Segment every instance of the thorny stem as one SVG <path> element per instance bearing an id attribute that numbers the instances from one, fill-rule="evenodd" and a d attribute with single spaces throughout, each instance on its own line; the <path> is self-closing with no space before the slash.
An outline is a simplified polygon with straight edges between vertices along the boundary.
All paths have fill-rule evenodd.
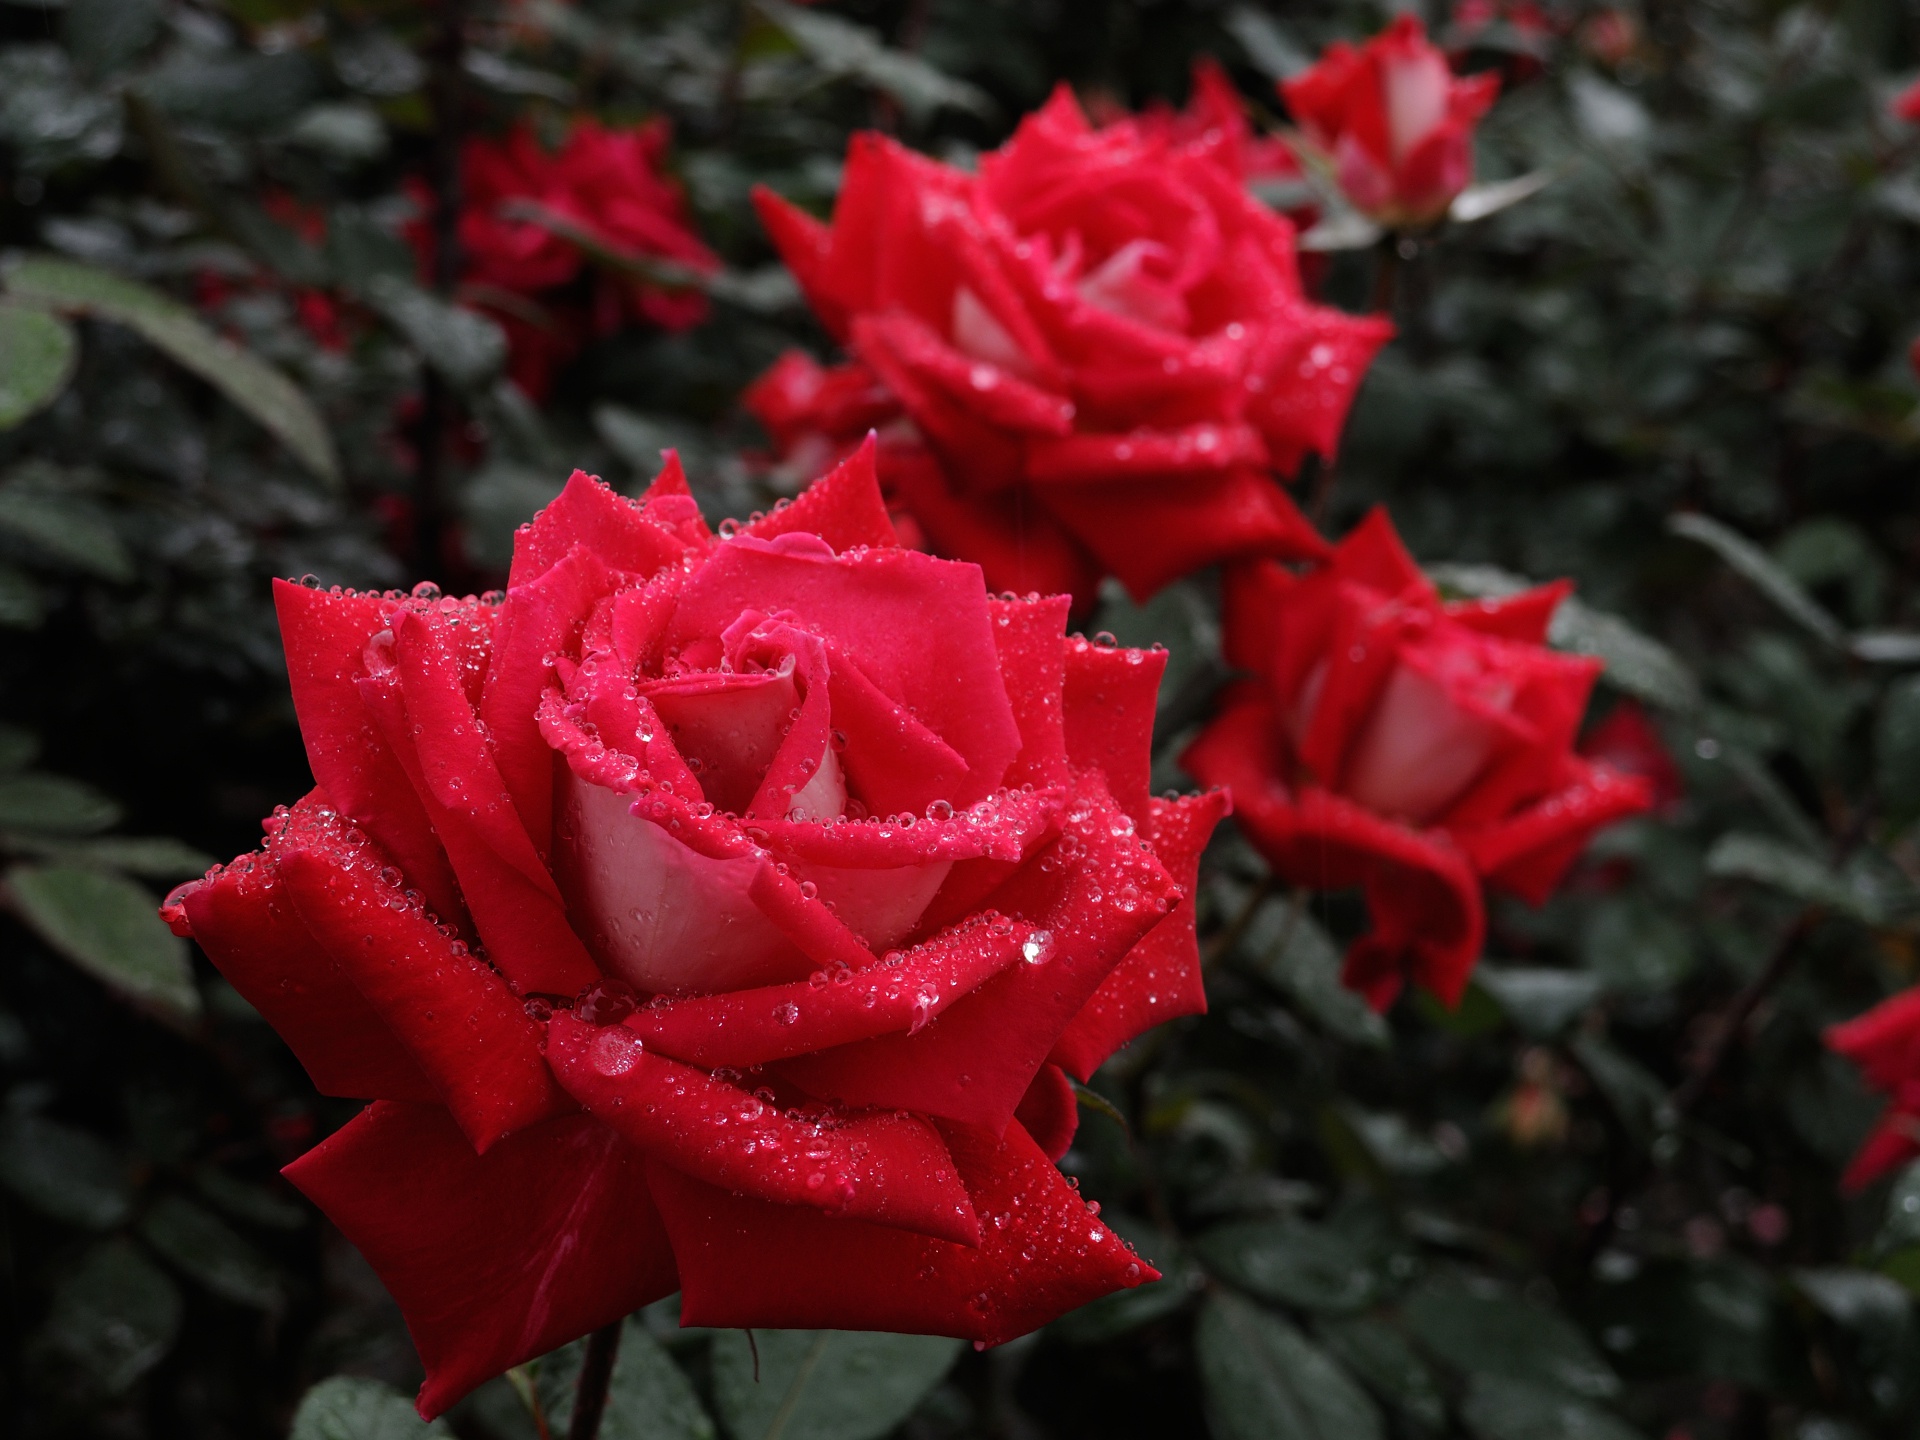
<path id="1" fill-rule="evenodd" d="M 436 293 L 450 296 L 458 281 L 461 265 L 458 224 L 461 199 L 460 164 L 463 93 L 460 74 L 464 56 L 464 0 L 441 0 L 439 22 L 429 46 L 430 84 L 434 126 L 428 172 L 433 193 L 431 280 Z M 420 577 L 436 580 L 445 579 L 448 518 L 447 433 L 454 419 L 454 399 L 443 377 L 430 366 L 424 366 L 414 495 L 415 567 Z"/>
<path id="2" fill-rule="evenodd" d="M 572 1415 L 568 1431 L 568 1440 L 597 1440 L 606 1404 L 610 1380 L 617 1354 L 623 1321 L 616 1321 L 593 1332 L 590 1336 L 578 1381 Z"/>

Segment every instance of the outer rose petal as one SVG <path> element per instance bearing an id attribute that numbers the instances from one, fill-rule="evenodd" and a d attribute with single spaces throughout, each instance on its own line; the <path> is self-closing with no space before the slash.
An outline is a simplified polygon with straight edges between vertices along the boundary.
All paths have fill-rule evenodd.
<path id="1" fill-rule="evenodd" d="M 859 546 L 895 547 L 900 543 L 885 508 L 875 467 L 876 441 L 871 431 L 855 451 L 826 474 L 813 481 L 791 504 L 778 507 L 743 532 L 767 541 L 792 532 L 814 533 L 837 551 Z"/>
<path id="2" fill-rule="evenodd" d="M 1078 1100 L 1071 1080 L 1058 1065 L 1048 1064 L 1039 1071 L 1016 1112 L 1016 1120 L 1049 1159 L 1057 1163 L 1070 1147 L 1078 1125 Z"/>
<path id="3" fill-rule="evenodd" d="M 538 1029 L 499 976 L 436 929 L 424 912 L 410 906 L 389 908 L 401 893 L 365 872 L 379 870 L 378 860 L 353 851 L 338 838 L 317 829 L 289 840 L 279 868 L 290 902 L 317 943 L 365 997 L 436 1087 L 475 1149 L 484 1150 L 505 1134 L 572 1107 L 540 1058 Z"/>
<path id="4" fill-rule="evenodd" d="M 627 1026 L 593 1027 L 562 1011 L 553 1018 L 546 1053 L 565 1086 L 591 1113 L 650 1156 L 707 1183 L 774 1204 L 811 1206 L 836 1215 L 909 1230 L 966 1245 L 979 1242 L 978 1224 L 937 1132 L 925 1121 L 898 1111 L 850 1117 L 829 1128 L 809 1123 L 697 1069 L 646 1052 L 639 1036 Z"/>
<path id="5" fill-rule="evenodd" d="M 1408 977 L 1422 983 L 1448 1004 L 1457 1003 L 1477 958 L 1485 930 L 1480 884 L 1465 856 L 1436 832 L 1421 832 L 1383 819 L 1321 789 L 1290 790 L 1276 771 L 1277 719 L 1265 701 L 1244 688 L 1226 700 L 1220 714 L 1182 756 L 1182 767 L 1204 782 L 1231 788 L 1239 825 L 1280 876 L 1319 888 L 1364 887 L 1376 928 L 1350 950 L 1344 979 L 1379 1009 L 1390 1003 Z"/>
<path id="6" fill-rule="evenodd" d="M 578 543 L 598 555 L 608 567 L 644 578 L 681 559 L 688 547 L 677 535 L 647 518 L 641 506 L 616 494 L 598 478 L 575 469 L 562 492 L 517 534 L 508 588 L 528 583 L 562 559 Z"/>
<path id="7" fill-rule="evenodd" d="M 216 876 L 191 887 L 181 900 L 193 937 L 224 976 L 292 1048 L 322 1094 L 355 1098 L 437 1102 L 440 1095 L 379 1014 L 306 929 L 280 883 L 279 864 L 270 852 L 239 858 Z M 326 797 L 316 790 L 295 808 L 294 816 L 326 806 Z"/>
<path id="8" fill-rule="evenodd" d="M 1882 1113 L 1850 1161 L 1842 1177 L 1841 1188 L 1848 1192 L 1858 1192 L 1882 1176 L 1900 1167 L 1920 1153 L 1920 1118 L 1911 1108 L 1890 1104 Z"/>
<path id="9" fill-rule="evenodd" d="M 1065 649 L 1062 642 L 1069 606 L 1068 596 L 1057 594 L 1041 599 L 991 601 L 990 607 L 1002 675 L 1022 738 L 1022 747 L 1007 775 L 1007 784 L 1063 785 L 1069 780 L 1064 719 Z"/>
<path id="10" fill-rule="evenodd" d="M 1152 737 L 1160 682 L 1166 666 L 1166 651 L 1095 645 L 1076 635 L 1065 642 L 1064 725 L 1069 758 L 1074 767 L 1100 769 L 1116 802 L 1143 830 L 1148 826 Z"/>
<path id="11" fill-rule="evenodd" d="M 476 1156 L 444 1110 L 432 1106 L 377 1103 L 283 1171 L 365 1255 L 399 1304 L 428 1374 L 417 1403 L 424 1418 L 438 1415 L 483 1381 L 673 1292 L 679 1281 L 637 1154 L 611 1131 L 585 1115 L 561 1116 L 512 1137 Z"/>
<path id="12" fill-rule="evenodd" d="M 1827 1028 L 1824 1039 L 1829 1048 L 1855 1063 L 1874 1088 L 1891 1092 L 1910 1079 L 1920 1077 L 1920 986 L 1901 992 L 1848 1021 Z"/>
<path id="13" fill-rule="evenodd" d="M 1226 790 L 1212 790 L 1200 795 L 1152 801 L 1149 833 L 1157 856 L 1187 895 L 1143 938 L 1094 992 L 1054 1047 L 1052 1061 L 1085 1081 L 1117 1049 L 1156 1025 L 1184 1015 L 1205 1013 L 1207 1002 L 1197 945 L 1195 901 L 1199 862 L 1216 824 L 1231 811 L 1230 795 Z"/>
<path id="14" fill-rule="evenodd" d="M 1565 765 L 1565 783 L 1538 802 L 1501 821 L 1461 830 L 1456 838 L 1480 872 L 1535 905 L 1543 903 L 1597 830 L 1616 820 L 1648 810 L 1654 791 L 1645 779 L 1615 771 L 1611 767 L 1570 760 Z"/>
<path id="15" fill-rule="evenodd" d="M 1101 1295 L 1159 1277 L 1087 1209 L 1086 1205 L 1019 1125 L 1013 1124 L 1000 1141 L 960 1127 L 948 1131 L 948 1142 L 982 1224 L 982 1244 L 974 1249 L 879 1226 L 825 1217 L 807 1207 L 777 1206 L 735 1197 L 659 1166 L 650 1171 L 657 1203 L 673 1244 L 682 1282 L 682 1321 L 689 1325 L 859 1329 L 953 1335 L 991 1345 L 1015 1338 Z"/>

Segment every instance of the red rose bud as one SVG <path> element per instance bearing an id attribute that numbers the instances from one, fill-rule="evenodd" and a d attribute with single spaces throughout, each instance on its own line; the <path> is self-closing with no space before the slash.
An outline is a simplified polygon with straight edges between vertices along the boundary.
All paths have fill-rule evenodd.
<path id="1" fill-rule="evenodd" d="M 879 135 L 856 136 L 830 226 L 764 190 L 755 195 L 763 220 L 823 324 L 852 350 L 865 376 L 884 386 L 913 430 L 882 467 L 891 494 L 942 552 L 979 562 L 994 590 L 1067 592 L 1086 602 L 1102 574 L 1114 574 L 1138 597 L 1202 566 L 1249 555 L 1315 557 L 1326 547 L 1271 475 L 1294 472 L 1308 451 L 1331 457 L 1352 398 L 1390 326 L 1311 303 L 1301 287 L 1292 225 L 1250 197 L 1243 182 L 1259 160 L 1243 115 L 1214 89 L 1205 119 L 1151 115 L 1094 127 L 1064 87 L 971 173 L 937 163 Z M 816 380 L 817 422 L 803 425 L 777 407 L 800 367 L 788 360 L 789 374 L 758 397 L 771 429 L 817 433 L 836 444 L 838 388 Z"/>
<path id="2" fill-rule="evenodd" d="M 1306 141 L 1325 156 L 1343 193 L 1357 209 L 1389 228 L 1422 228 L 1442 218 L 1454 197 L 1472 181 L 1472 131 L 1492 104 L 1500 84 L 1496 73 L 1456 77 L 1443 52 L 1428 42 L 1420 20 L 1404 14 L 1385 31 L 1356 49 L 1340 41 L 1329 48 L 1318 63 L 1279 88 Z"/>
<path id="3" fill-rule="evenodd" d="M 1902 992 L 1849 1021 L 1830 1027 L 1824 1037 L 1829 1048 L 1856 1064 L 1868 1086 L 1888 1096 L 1888 1103 L 1853 1157 L 1842 1179 L 1843 1188 L 1853 1192 L 1920 1155 L 1920 987 Z"/>
<path id="4" fill-rule="evenodd" d="M 419 1409 L 433 1416 L 488 1378 L 678 1289 L 688 1325 L 884 1329 L 1002 1342 L 1156 1273 L 1103 1225 L 1053 1165 L 1075 1129 L 1071 1084 L 1148 1026 L 1205 1008 L 1188 893 L 1226 795 L 1149 798 L 1150 740 L 1162 655 L 1064 638 L 1067 599 L 995 600 L 977 567 L 898 548 L 865 447 L 789 505 L 713 535 L 673 461 L 638 503 L 581 474 L 519 534 L 505 597 L 361 594 L 282 583 L 276 595 L 295 703 L 317 788 L 269 821 L 264 848 L 169 896 L 167 913 L 290 1043 L 322 1092 L 375 1102 L 286 1171 L 366 1255 L 401 1306 L 428 1373 Z"/>
<path id="5" fill-rule="evenodd" d="M 1480 952 L 1484 931 L 1483 883 L 1494 883 L 1536 904 L 1552 891 L 1595 830 L 1651 804 L 1648 782 L 1578 756 L 1572 747 L 1599 664 L 1545 647 L 1546 624 L 1570 587 L 1563 582 L 1499 601 L 1444 602 L 1401 545 L 1384 511 L 1376 510 L 1336 548 L 1326 566 L 1300 577 L 1270 561 L 1229 571 L 1224 590 L 1224 643 L 1228 664 L 1255 677 L 1227 691 L 1218 716 L 1182 757 L 1185 769 L 1208 784 L 1231 787 L 1241 828 L 1285 881 L 1324 888 L 1361 887 L 1375 925 L 1346 955 L 1345 982 L 1383 1009 L 1409 978 L 1455 1004 Z"/>

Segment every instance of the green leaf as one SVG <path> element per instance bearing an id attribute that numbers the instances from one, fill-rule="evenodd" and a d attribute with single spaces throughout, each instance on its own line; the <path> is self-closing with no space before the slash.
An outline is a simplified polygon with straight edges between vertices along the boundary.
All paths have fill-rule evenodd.
<path id="1" fill-rule="evenodd" d="M 45 595 L 32 577 L 10 565 L 0 564 L 0 626 L 26 630 L 36 629 L 44 618 L 47 606 Z"/>
<path id="2" fill-rule="evenodd" d="M 1607 1397 L 1619 1391 L 1619 1380 L 1578 1329 L 1560 1315 L 1485 1282 L 1471 1282 L 1443 1275 L 1422 1286 L 1406 1302 L 1402 1315 L 1415 1338 L 1431 1353 L 1463 1372 L 1547 1385 L 1587 1397 Z"/>
<path id="3" fill-rule="evenodd" d="M 1295 1219 L 1237 1222 L 1208 1231 L 1194 1243 L 1195 1252 L 1206 1266 L 1225 1280 L 1261 1298 L 1309 1310 L 1342 1313 L 1364 1309 L 1378 1298 L 1382 1286 L 1366 1249 L 1335 1229 Z"/>
<path id="4" fill-rule="evenodd" d="M 213 858 L 179 841 L 161 837 L 107 837 L 77 842 L 48 842 L 26 846 L 48 858 L 100 868 L 116 870 L 153 879 L 188 879 L 203 875 L 215 862 Z"/>
<path id="5" fill-rule="evenodd" d="M 1839 622 L 1806 591 L 1804 587 L 1760 548 L 1724 524 L 1705 515 L 1691 512 L 1672 515 L 1667 522 L 1671 532 L 1704 544 L 1771 601 L 1782 613 L 1820 640 L 1836 648 L 1845 648 L 1846 634 Z"/>
<path id="6" fill-rule="evenodd" d="M 1890 684 L 1881 704 L 1875 730 L 1875 781 L 1882 804 L 1893 814 L 1903 819 L 1920 814 L 1920 676 L 1908 676 Z"/>
<path id="7" fill-rule="evenodd" d="M 1445 1427 L 1445 1404 L 1433 1372 L 1399 1331 L 1376 1319 L 1357 1317 L 1319 1321 L 1315 1331 L 1324 1345 L 1376 1395 L 1433 1431 Z"/>
<path id="8" fill-rule="evenodd" d="M 37 736 L 20 727 L 0 722 L 0 774 L 16 771 L 33 762 L 40 754 L 40 744 Z"/>
<path id="9" fill-rule="evenodd" d="M 1482 965 L 1476 971 L 1475 979 L 1495 1000 L 1519 1029 L 1534 1038 L 1551 1038 L 1591 1005 L 1604 987 L 1600 974 L 1562 969 Z"/>
<path id="10" fill-rule="evenodd" d="M 296 48 L 269 54 L 238 52 L 208 53 L 181 46 L 136 84 L 138 95 L 176 120 L 197 121 L 255 135 L 287 123 L 318 95 L 319 77 L 313 61 Z"/>
<path id="11" fill-rule="evenodd" d="M 1822 1268 L 1799 1269 L 1793 1272 L 1793 1283 L 1819 1311 L 1845 1327 L 1865 1331 L 1887 1331 L 1905 1326 L 1911 1318 L 1912 1297 L 1896 1280 L 1874 1271 L 1837 1266 Z"/>
<path id="12" fill-rule="evenodd" d="M 1668 1129 L 1674 1123 L 1667 1092 L 1656 1076 L 1595 1035 L 1576 1034 L 1567 1045 L 1585 1069 L 1629 1133 L 1642 1143 L 1649 1141 L 1656 1130 Z"/>
<path id="13" fill-rule="evenodd" d="M 18 866 L 7 875 L 7 886 L 18 914 L 49 945 L 111 988 L 177 1019 L 188 1020 L 200 1014 L 200 1004 L 185 943 L 159 919 L 154 898 L 141 887 L 117 875 L 74 866 Z"/>
<path id="14" fill-rule="evenodd" d="M 1864 873 L 1838 873 L 1817 856 L 1792 843 L 1765 835 L 1733 831 L 1720 837 L 1709 850 L 1704 862 L 1708 873 L 1719 878 L 1751 880 L 1810 904 L 1829 907 L 1872 925 L 1886 918 L 1884 897 L 1863 883 Z"/>
<path id="15" fill-rule="evenodd" d="M 598 1440 L 712 1440 L 717 1432 L 690 1381 L 640 1321 L 631 1318 L 624 1323 Z M 536 1381 L 550 1435 L 565 1435 L 569 1427 L 586 1343 L 579 1341 L 539 1360 Z"/>
<path id="16" fill-rule="evenodd" d="M 1882 1252 L 1920 1244 L 1920 1159 L 1906 1165 L 1898 1174 L 1889 1192 L 1885 1217 L 1877 1243 Z"/>
<path id="17" fill-rule="evenodd" d="M 477 389 L 493 378 L 506 362 L 507 346 L 505 334 L 497 324 L 481 314 L 449 302 L 394 275 L 383 273 L 373 276 L 366 288 L 366 298 L 400 333 L 426 361 L 460 389 Z"/>
<path id="18" fill-rule="evenodd" d="M 873 1440 L 894 1428 L 948 1372 L 963 1342 L 946 1338 L 861 1332 L 756 1330 L 760 1378 L 755 1382 L 752 1351 L 744 1332 L 724 1331 L 714 1337 L 712 1356 L 714 1397 L 723 1423 L 734 1440 Z"/>
<path id="19" fill-rule="evenodd" d="M 164 1357 L 179 1331 L 184 1306 L 172 1280 L 123 1239 L 97 1244 L 57 1285 L 48 1317 L 34 1342 L 34 1352 L 71 1368 L 87 1387 L 108 1395 L 121 1393 Z"/>
<path id="20" fill-rule="evenodd" d="M 138 1232 L 156 1251 L 214 1294 L 238 1304 L 262 1310 L 276 1310 L 284 1302 L 282 1279 L 273 1264 L 224 1220 L 184 1196 L 166 1195 L 153 1204 L 139 1221 Z"/>
<path id="21" fill-rule="evenodd" d="M 203 1197 L 230 1216 L 267 1229 L 291 1231 L 303 1228 L 309 1219 L 308 1212 L 296 1198 L 286 1198 L 263 1186 L 242 1181 L 213 1166 L 203 1166 L 194 1171 L 192 1177 L 195 1187 Z"/>
<path id="22" fill-rule="evenodd" d="M 1341 956 L 1332 939 L 1301 903 L 1292 900 L 1266 907 L 1256 916 L 1238 950 L 1242 963 L 1293 1000 L 1299 1008 L 1336 1038 L 1352 1043 L 1384 1049 L 1390 1036 L 1385 1020 L 1340 981 Z"/>
<path id="23" fill-rule="evenodd" d="M 1379 1440 L 1384 1434 L 1381 1417 L 1371 1400 L 1338 1363 L 1286 1321 L 1234 1295 L 1223 1293 L 1210 1297 L 1200 1315 L 1195 1342 L 1209 1426 L 1216 1440 Z"/>
<path id="24" fill-rule="evenodd" d="M 0 1179 L 22 1200 L 54 1219 L 86 1229 L 109 1230 L 125 1221 L 131 1210 L 132 1194 L 125 1162 L 113 1149 L 88 1132 L 30 1113 L 10 1113 L 0 1116 Z"/>
<path id="25" fill-rule="evenodd" d="M 1537 170 L 1505 181 L 1472 184 L 1456 195 L 1448 208 L 1448 218 L 1459 224 L 1475 223 L 1534 196 L 1556 178 L 1551 170 Z"/>
<path id="26" fill-rule="evenodd" d="M 70 327 L 61 319 L 44 311 L 0 302 L 0 430 L 12 428 L 57 397 L 71 379 L 77 354 L 77 341 Z"/>
<path id="27" fill-rule="evenodd" d="M 556 497 L 565 481 L 555 473 L 493 458 L 470 478 L 461 500 L 466 527 L 465 542 L 472 557 L 477 563 L 505 571 L 511 563 L 516 530 Z"/>
<path id="28" fill-rule="evenodd" d="M 54 560 L 108 580 L 123 583 L 135 578 L 132 560 L 107 511 L 84 497 L 45 494 L 10 484 L 0 487 L 0 529 L 25 540 Z"/>
<path id="29" fill-rule="evenodd" d="M 1558 1391 L 1521 1381 L 1488 1374 L 1473 1375 L 1460 1416 L 1476 1440 L 1642 1440 L 1639 1432 L 1599 1408 Z"/>
<path id="30" fill-rule="evenodd" d="M 441 1420 L 421 1421 L 411 1401 L 379 1381 L 360 1377 L 336 1376 L 322 1381 L 306 1392 L 295 1413 L 288 1440 L 420 1440 L 424 1437 L 450 1437 L 452 1433 Z"/>
<path id="31" fill-rule="evenodd" d="M 66 778 L 38 773 L 0 775 L 0 830 L 27 831 L 66 836 L 83 835 L 111 827 L 120 819 L 120 809 L 113 801 L 88 786 Z"/>
<path id="32" fill-rule="evenodd" d="M 1662 993 L 1670 991 L 1690 974 L 1696 961 L 1694 937 L 1688 928 L 1666 911 L 1639 898 L 1625 897 L 1595 907 L 1581 937 L 1581 954 L 1585 966 L 1610 990 L 1631 994 Z"/>
<path id="33" fill-rule="evenodd" d="M 207 328 L 188 308 L 144 284 L 84 264 L 45 256 L 32 256 L 14 265 L 6 276 L 8 293 L 22 300 L 125 325 L 208 382 L 275 436 L 319 478 L 337 483 L 339 470 L 333 443 L 322 419 L 298 387 L 276 368 Z"/>
<path id="34" fill-rule="evenodd" d="M 952 77 L 917 56 L 885 45 L 874 31 L 832 15 L 770 0 L 756 0 L 756 7 L 824 71 L 834 76 L 859 79 L 895 99 L 918 123 L 943 108 L 963 110 L 991 118 L 996 110 L 991 97 L 974 85 Z"/>
<path id="35" fill-rule="evenodd" d="M 159 32 L 162 18 L 161 0 L 66 0 L 61 27 L 61 38 L 81 69 L 94 76 L 105 76 L 120 70 L 150 44 Z"/>
<path id="36" fill-rule="evenodd" d="M 1314 55 L 1297 43 L 1278 22 L 1265 12 L 1252 5 L 1234 6 L 1225 18 L 1224 26 L 1240 45 L 1253 65 L 1273 80 L 1288 79 L 1314 64 Z"/>

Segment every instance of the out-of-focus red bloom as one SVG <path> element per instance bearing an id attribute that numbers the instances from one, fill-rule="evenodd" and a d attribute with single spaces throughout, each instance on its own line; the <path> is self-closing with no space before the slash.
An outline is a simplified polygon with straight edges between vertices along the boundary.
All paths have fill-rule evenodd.
<path id="1" fill-rule="evenodd" d="M 1917 80 L 1899 92 L 1891 102 L 1889 108 L 1893 115 L 1906 122 L 1920 124 L 1920 80 Z"/>
<path id="2" fill-rule="evenodd" d="M 285 1172 L 369 1259 L 401 1307 L 426 1369 L 422 1414 L 441 1412 L 482 1381 L 679 1289 L 684 1324 L 893 1330 L 1004 1342 L 1096 1297 L 1155 1277 L 1055 1168 L 1076 1128 L 1072 1084 L 1160 1020 L 1205 1009 L 1189 891 L 1227 795 L 1152 797 L 1150 741 L 1163 656 L 1066 637 L 1067 598 L 994 599 L 976 567 L 899 548 L 864 449 L 788 505 L 716 537 L 673 460 L 637 504 L 581 473 L 518 535 L 504 599 L 276 587 L 294 704 L 318 787 L 268 820 L 263 847 L 171 894 L 163 911 L 286 1038 L 322 1092 L 375 1102 Z"/>
<path id="3" fill-rule="evenodd" d="M 1915 372 L 1916 376 L 1920 376 L 1920 336 L 1916 336 L 1909 344 L 1908 355 L 1910 366 Z"/>
<path id="4" fill-rule="evenodd" d="M 1130 120 L 1142 136 L 1164 142 L 1169 148 L 1210 155 L 1245 183 L 1304 178 L 1299 162 L 1283 138 L 1257 133 L 1248 122 L 1246 103 L 1221 65 L 1209 57 L 1196 61 L 1192 73 L 1192 89 L 1186 106 L 1177 110 L 1161 101 L 1150 104 Z M 1111 123 L 1127 123 L 1128 117 L 1121 116 Z"/>
<path id="5" fill-rule="evenodd" d="M 1464 78 L 1454 75 L 1443 52 L 1428 42 L 1422 23 L 1411 15 L 1402 15 L 1386 30 L 1357 49 L 1342 42 L 1332 45 L 1313 68 L 1280 85 L 1282 96 L 1308 142 L 1325 155 L 1344 194 L 1359 211 L 1390 227 L 1423 227 L 1441 218 L 1452 199 L 1472 181 L 1472 132 L 1499 92 L 1499 77 L 1491 72 Z"/>
<path id="6" fill-rule="evenodd" d="M 1246 193 L 1251 144 L 1244 115 L 1217 95 L 1209 116 L 1129 118 L 1096 129 L 1064 88 L 971 174 L 916 155 L 881 135 L 856 136 L 830 227 L 764 190 L 755 195 L 764 221 L 822 321 L 866 367 L 828 385 L 807 381 L 826 407 L 812 426 L 787 402 L 804 365 L 756 395 L 776 432 L 812 429 L 841 444 L 839 396 L 878 379 L 912 425 L 931 463 L 889 468 L 889 483 L 941 552 L 980 562 L 995 589 L 1066 591 L 1085 603 L 1104 572 L 1141 597 L 1189 571 L 1238 555 L 1318 555 L 1326 548 L 1270 473 L 1294 471 L 1308 451 L 1331 456 L 1352 397 L 1391 326 L 1311 303 L 1301 287 L 1292 226 Z"/>
<path id="7" fill-rule="evenodd" d="M 1534 78 L 1544 71 L 1543 61 L 1561 27 L 1533 0 L 1462 0 L 1453 10 L 1449 32 L 1448 54 L 1458 63 L 1476 46 L 1487 42 L 1490 29 L 1503 22 L 1510 36 L 1505 68 L 1515 81 Z M 1514 51 L 1513 42 L 1524 48 Z"/>
<path id="8" fill-rule="evenodd" d="M 545 395 L 554 369 L 576 354 L 590 333 L 608 333 L 631 315 L 674 330 L 700 322 L 708 312 L 707 299 L 697 287 L 620 271 L 620 262 L 665 262 L 694 275 L 714 273 L 720 262 L 696 235 L 681 189 L 663 169 L 670 132 L 662 119 L 625 131 L 609 130 L 590 117 L 576 121 L 561 149 L 549 153 L 524 123 L 498 138 L 469 139 L 462 153 L 462 206 L 458 223 L 463 294 L 503 325 L 510 341 L 514 379 L 536 397 Z M 431 226 L 422 220 L 409 228 L 424 274 L 433 273 Z M 596 257 L 609 263 L 595 267 L 588 297 L 565 293 Z M 432 207 L 426 188 L 416 182 L 411 191 L 427 211 Z"/>
<path id="9" fill-rule="evenodd" d="M 1228 691 L 1217 717 L 1184 754 L 1183 767 L 1208 784 L 1230 787 L 1242 830 L 1285 881 L 1323 888 L 1363 887 L 1375 927 L 1348 950 L 1344 979 L 1378 1008 L 1388 1005 L 1409 978 L 1452 1004 L 1463 991 L 1484 939 L 1483 883 L 1495 884 L 1536 904 L 1547 898 L 1598 827 L 1649 807 L 1648 782 L 1581 757 L 1572 749 L 1599 662 L 1551 650 L 1543 643 L 1549 619 L 1570 588 L 1564 581 L 1502 600 L 1444 602 L 1402 546 L 1384 511 L 1376 510 L 1335 549 L 1327 565 L 1301 577 L 1270 561 L 1229 570 L 1224 595 L 1224 645 L 1228 664 L 1257 677 Z"/>
<path id="10" fill-rule="evenodd" d="M 1920 986 L 1901 993 L 1849 1021 L 1828 1028 L 1825 1037 L 1828 1047 L 1856 1064 L 1867 1084 L 1888 1097 L 1884 1110 L 1850 1162 L 1841 1182 L 1844 1188 L 1855 1191 L 1920 1154 Z"/>
<path id="11" fill-rule="evenodd" d="M 1595 59 L 1611 67 L 1617 67 L 1632 57 L 1639 47 L 1641 39 L 1640 27 L 1632 15 L 1617 8 L 1607 8 L 1589 17 L 1580 28 L 1579 37 L 1582 48 Z"/>
<path id="12" fill-rule="evenodd" d="M 1664 741 L 1643 707 L 1633 700 L 1621 700 L 1580 742 L 1579 753 L 1625 774 L 1641 777 L 1649 786 L 1650 804 L 1655 813 L 1667 813 L 1684 797 L 1684 780 Z"/>

